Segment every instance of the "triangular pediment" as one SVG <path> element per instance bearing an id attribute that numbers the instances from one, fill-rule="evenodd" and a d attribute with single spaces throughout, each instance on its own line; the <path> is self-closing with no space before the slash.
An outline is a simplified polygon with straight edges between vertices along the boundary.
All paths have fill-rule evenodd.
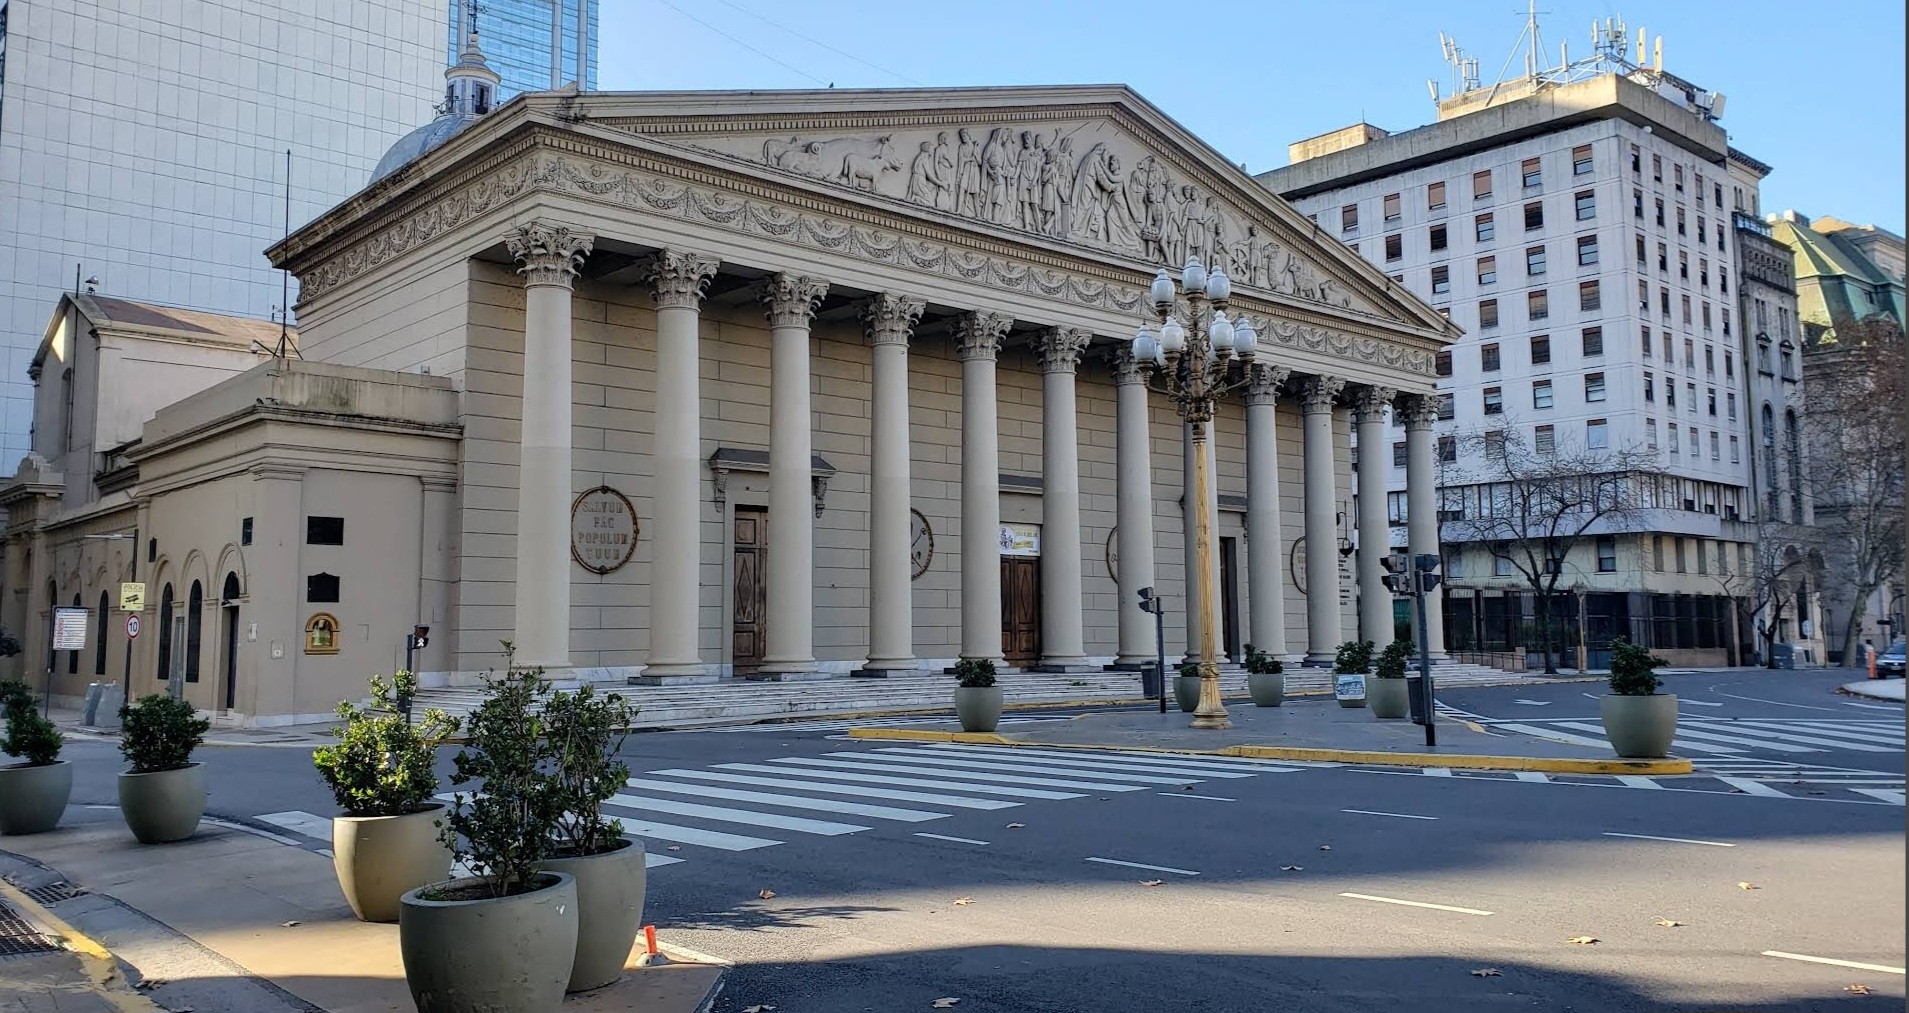
<path id="1" fill-rule="evenodd" d="M 1123 85 L 1082 87 L 772 92 L 600 93 L 578 96 L 569 102 L 577 118 L 679 147 L 764 179 L 881 204 L 942 224 L 1004 234 L 1011 239 L 1080 250 L 1124 262 L 1177 267 L 1190 254 L 1225 268 L 1237 292 L 1298 301 L 1435 333 L 1453 333 L 1448 322 L 1341 243 L 1320 235 L 1311 222 Z"/>

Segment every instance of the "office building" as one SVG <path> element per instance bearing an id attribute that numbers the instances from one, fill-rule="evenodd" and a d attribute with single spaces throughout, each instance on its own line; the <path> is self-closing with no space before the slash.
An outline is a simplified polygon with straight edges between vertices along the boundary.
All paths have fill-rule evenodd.
<path id="1" fill-rule="evenodd" d="M 451 0 L 445 50 L 446 62 L 455 62 L 461 54 L 473 6 L 477 7 L 476 30 L 489 65 L 500 75 L 499 103 L 520 93 L 556 89 L 577 81 L 582 90 L 595 90 L 597 83 L 598 0 Z"/>

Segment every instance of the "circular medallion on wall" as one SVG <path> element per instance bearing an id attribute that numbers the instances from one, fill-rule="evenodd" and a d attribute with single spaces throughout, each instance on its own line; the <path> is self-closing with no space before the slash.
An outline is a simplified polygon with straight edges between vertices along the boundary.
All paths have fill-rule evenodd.
<path id="1" fill-rule="evenodd" d="M 910 556 L 912 567 L 912 579 L 917 579 L 927 571 L 931 564 L 935 550 L 934 537 L 931 526 L 925 516 L 918 510 L 911 509 Z"/>
<path id="2" fill-rule="evenodd" d="M 1106 543 L 1105 552 L 1105 562 L 1108 575 L 1117 585 L 1119 580 L 1118 572 L 1119 562 L 1118 530 L 1117 526 L 1110 530 Z"/>
<path id="3" fill-rule="evenodd" d="M 608 574 L 621 568 L 633 557 L 639 534 L 639 524 L 632 504 L 621 492 L 608 486 L 599 486 L 579 494 L 573 502 L 571 540 L 573 559 L 580 565 L 596 574 Z"/>
<path id="4" fill-rule="evenodd" d="M 1294 540 L 1289 555 L 1287 570 L 1291 581 L 1300 594 L 1306 595 L 1305 549 L 1306 539 L 1303 535 Z"/>

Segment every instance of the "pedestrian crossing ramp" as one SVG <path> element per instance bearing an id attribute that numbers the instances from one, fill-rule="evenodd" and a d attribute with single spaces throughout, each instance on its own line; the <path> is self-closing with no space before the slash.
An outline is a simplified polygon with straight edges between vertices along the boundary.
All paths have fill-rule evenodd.
<path id="1" fill-rule="evenodd" d="M 628 834 L 645 840 L 649 868 L 781 845 L 805 837 L 843 837 L 889 825 L 928 825 L 963 813 L 996 812 L 1084 798 L 1152 791 L 1178 791 L 1196 784 L 1242 780 L 1297 771 L 1318 765 L 1199 755 L 999 747 L 934 743 L 648 770 L 633 776 L 602 808 Z M 330 819 L 305 812 L 293 811 L 260 815 L 255 819 L 312 841 L 330 842 Z M 926 833 L 917 836 L 964 840 Z"/>

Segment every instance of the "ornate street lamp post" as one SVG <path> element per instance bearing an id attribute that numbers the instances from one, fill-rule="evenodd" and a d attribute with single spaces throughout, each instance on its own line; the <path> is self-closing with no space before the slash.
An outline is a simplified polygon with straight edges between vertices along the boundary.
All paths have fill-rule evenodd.
<path id="1" fill-rule="evenodd" d="M 1189 257 L 1177 286 L 1166 270 L 1160 270 L 1149 290 L 1159 321 L 1158 337 L 1143 323 L 1133 340 L 1133 352 L 1150 389 L 1174 398 L 1178 414 L 1190 428 L 1194 464 L 1192 488 L 1186 491 L 1196 531 L 1195 586 L 1201 589 L 1197 619 L 1200 641 L 1201 688 L 1191 727 L 1222 730 L 1231 726 L 1218 687 L 1217 627 L 1214 597 L 1206 444 L 1217 398 L 1246 385 L 1259 338 L 1246 320 L 1230 321 L 1225 312 L 1231 284 L 1221 270 L 1208 271 L 1196 257 Z M 1185 323 L 1182 319 L 1177 297 L 1185 297 Z"/>

